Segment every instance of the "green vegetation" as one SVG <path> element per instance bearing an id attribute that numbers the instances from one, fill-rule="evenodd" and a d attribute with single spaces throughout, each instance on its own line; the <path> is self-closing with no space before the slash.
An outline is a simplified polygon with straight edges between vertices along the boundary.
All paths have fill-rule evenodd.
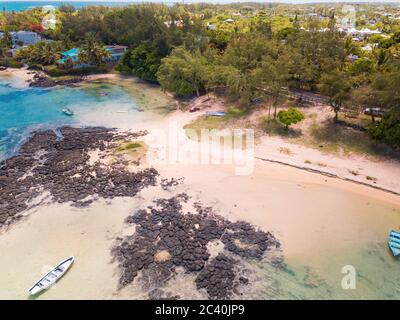
<path id="1" fill-rule="evenodd" d="M 129 143 L 124 143 L 120 145 L 117 149 L 118 152 L 122 152 L 127 151 L 134 152 L 138 151 L 136 150 L 143 147 L 143 145 L 141 143 L 137 142 L 127 142 Z"/>
<path id="2" fill-rule="evenodd" d="M 79 58 L 82 62 L 102 68 L 103 60 L 107 55 L 103 45 L 121 44 L 129 48 L 117 69 L 122 72 L 136 75 L 142 79 L 160 84 L 163 89 L 181 97 L 220 91 L 239 108 L 233 113 L 229 113 L 222 119 L 204 119 L 212 125 L 229 121 L 230 117 L 244 115 L 253 107 L 255 99 L 268 108 L 268 119 L 264 122 L 267 130 L 279 132 L 283 126 L 274 120 L 278 117 L 286 128 L 300 119 L 286 113 L 277 114 L 278 107 L 287 100 L 293 89 L 306 90 L 326 96 L 335 114 L 334 120 L 356 124 L 358 116 L 366 108 L 379 108 L 386 116 L 370 114 L 372 126 L 365 119 L 357 125 L 366 128 L 374 140 L 399 148 L 400 68 L 400 19 L 394 19 L 400 12 L 395 6 L 387 5 L 383 7 L 356 3 L 357 16 L 356 27 L 382 31 L 382 35 L 374 35 L 354 41 L 352 36 L 339 31 L 336 24 L 343 18 L 342 5 L 336 4 L 323 5 L 241 4 L 226 5 L 198 4 L 168 6 L 159 4 L 137 4 L 124 7 L 106 7 L 90 6 L 77 10 L 65 4 L 56 10 L 57 28 L 46 30 L 40 25 L 45 13 L 38 8 L 21 12 L 0 12 L 0 31 L 6 32 L 0 43 L 0 64 L 17 66 L 23 63 L 39 67 L 54 75 L 75 72 L 67 61 L 63 70 L 53 64 L 64 50 L 74 47 L 79 48 Z M 32 30 L 50 40 L 19 50 L 15 56 L 11 56 L 10 50 L 12 46 L 9 31 Z M 342 112 L 347 117 L 338 119 Z M 324 132 L 315 135 L 325 136 Z"/>
<path id="3" fill-rule="evenodd" d="M 58 41 L 48 42 L 41 41 L 36 44 L 21 49 L 17 51 L 17 59 L 23 63 L 29 64 L 30 66 L 39 65 L 45 66 L 55 64 L 56 60 L 60 58 L 60 53 L 67 49 L 62 42 Z"/>
<path id="4" fill-rule="evenodd" d="M 156 74 L 159 68 L 160 64 L 160 58 L 152 50 L 148 48 L 143 44 L 142 44 L 128 51 L 123 58 L 117 69 L 122 72 L 133 74 L 147 81 L 157 82 Z"/>
<path id="5" fill-rule="evenodd" d="M 386 113 L 381 121 L 377 123 L 371 125 L 368 130 L 372 137 L 376 140 L 384 142 L 396 148 L 400 148 L 400 110 L 396 109 L 392 109 L 392 110 Z"/>
<path id="6" fill-rule="evenodd" d="M 142 146 L 140 143 L 128 143 L 125 147 L 125 149 L 129 150 L 138 148 Z"/>
<path id="7" fill-rule="evenodd" d="M 168 91 L 173 92 L 177 95 L 180 96 L 190 95 L 194 93 L 198 96 L 200 95 L 200 91 L 204 90 L 205 85 L 204 80 L 206 76 L 205 63 L 205 58 L 201 56 L 198 51 L 193 53 L 180 47 L 173 50 L 171 54 L 166 58 L 163 59 L 157 75 L 158 80 L 163 88 Z"/>
<path id="8" fill-rule="evenodd" d="M 288 130 L 289 126 L 293 124 L 295 124 L 303 120 L 304 116 L 302 112 L 295 108 L 290 108 L 288 109 L 279 111 L 278 115 L 277 116 L 279 121 L 286 126 L 287 131 Z"/>
<path id="9" fill-rule="evenodd" d="M 261 123 L 261 129 L 266 133 L 273 136 L 280 136 L 290 138 L 297 138 L 302 135 L 299 131 L 291 129 L 287 130 L 289 129 L 277 119 L 273 119 L 267 117 L 267 118 L 263 119 Z"/>

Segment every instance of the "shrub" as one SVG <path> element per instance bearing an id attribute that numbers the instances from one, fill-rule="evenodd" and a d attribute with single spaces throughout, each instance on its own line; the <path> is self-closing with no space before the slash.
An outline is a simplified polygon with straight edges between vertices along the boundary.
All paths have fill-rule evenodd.
<path id="1" fill-rule="evenodd" d="M 287 130 L 291 124 L 294 124 L 299 122 L 304 119 L 304 116 L 302 112 L 295 108 L 290 108 L 288 109 L 279 111 L 278 115 L 277 116 L 279 121 L 286 126 Z"/>
<path id="2" fill-rule="evenodd" d="M 385 114 L 380 122 L 375 123 L 368 127 L 367 131 L 371 136 L 374 140 L 385 143 L 395 148 L 400 148 L 400 110 L 395 108 L 394 108 Z"/>
<path id="3" fill-rule="evenodd" d="M 135 149 L 141 147 L 141 144 L 139 143 L 128 143 L 125 148 L 129 150 L 131 149 Z"/>
<path id="4" fill-rule="evenodd" d="M 6 59 L 0 59 L 0 66 L 8 67 L 13 68 L 21 68 L 23 64 L 19 62 L 13 58 L 8 58 Z"/>

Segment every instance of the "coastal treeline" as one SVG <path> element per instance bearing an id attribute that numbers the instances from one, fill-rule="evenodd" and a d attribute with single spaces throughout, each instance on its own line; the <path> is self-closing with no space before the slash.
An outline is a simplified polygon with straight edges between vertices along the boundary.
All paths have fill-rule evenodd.
<path id="1" fill-rule="evenodd" d="M 357 42 L 335 27 L 338 17 L 338 10 L 317 7 L 313 14 L 306 17 L 272 5 L 251 7 L 238 5 L 216 6 L 203 4 L 166 6 L 158 4 L 144 4 L 118 8 L 92 6 L 76 10 L 67 4 L 57 9 L 57 27 L 49 30 L 39 30 L 38 24 L 44 13 L 36 9 L 20 13 L 1 13 L 1 27 L 6 33 L 0 43 L 0 58 L 4 60 L 9 43 L 7 32 L 21 27 L 40 31 L 51 42 L 41 42 L 19 51 L 16 57 L 16 62 L 52 66 L 59 57 L 61 52 L 74 46 L 80 48 L 80 57 L 89 63 L 101 65 L 104 45 L 118 44 L 130 47 L 117 67 L 118 71 L 135 75 L 145 80 L 158 83 L 166 90 L 179 97 L 202 94 L 214 91 L 220 92 L 243 108 L 249 108 L 255 100 L 266 99 L 273 105 L 273 117 L 277 116 L 277 106 L 286 99 L 291 89 L 298 89 L 319 93 L 327 97 L 338 122 L 339 111 L 354 112 L 369 108 L 383 110 L 384 114 L 380 121 L 376 121 L 375 113 L 371 112 L 372 123 L 368 126 L 368 131 L 373 138 L 396 147 L 400 147 L 400 35 L 400 28 L 392 21 L 381 19 L 379 26 L 386 34 L 372 36 L 366 41 Z M 371 15 L 371 11 L 365 11 L 365 18 L 357 20 L 357 25 L 362 26 Z M 372 46 L 368 50 L 364 49 L 367 43 Z"/>

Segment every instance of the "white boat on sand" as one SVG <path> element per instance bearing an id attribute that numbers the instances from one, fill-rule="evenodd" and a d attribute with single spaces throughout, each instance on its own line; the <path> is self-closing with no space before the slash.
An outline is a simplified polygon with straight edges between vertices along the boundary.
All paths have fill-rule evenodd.
<path id="1" fill-rule="evenodd" d="M 72 256 L 68 258 L 59 263 L 58 265 L 45 275 L 32 286 L 28 291 L 31 295 L 34 295 L 40 292 L 49 288 L 57 281 L 61 278 L 70 267 L 74 261 L 74 257 Z"/>

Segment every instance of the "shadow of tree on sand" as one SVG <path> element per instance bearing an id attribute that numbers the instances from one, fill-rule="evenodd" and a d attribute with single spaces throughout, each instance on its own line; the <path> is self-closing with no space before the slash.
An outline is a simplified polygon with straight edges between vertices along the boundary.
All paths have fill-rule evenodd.
<path id="1" fill-rule="evenodd" d="M 329 120 L 319 125 L 315 123 L 311 126 L 309 132 L 314 144 L 323 150 L 333 152 L 341 151 L 345 153 L 354 153 L 368 155 L 385 157 L 386 158 L 400 160 L 400 152 L 384 144 L 378 143 L 369 136 L 367 132 L 363 132 L 347 126 L 336 123 L 332 120 Z"/>
<path id="2" fill-rule="evenodd" d="M 289 138 L 298 138 L 302 136 L 303 134 L 300 129 L 287 128 L 277 120 L 275 119 L 265 119 L 262 123 L 262 130 L 269 135 L 275 136 L 279 136 Z"/>

